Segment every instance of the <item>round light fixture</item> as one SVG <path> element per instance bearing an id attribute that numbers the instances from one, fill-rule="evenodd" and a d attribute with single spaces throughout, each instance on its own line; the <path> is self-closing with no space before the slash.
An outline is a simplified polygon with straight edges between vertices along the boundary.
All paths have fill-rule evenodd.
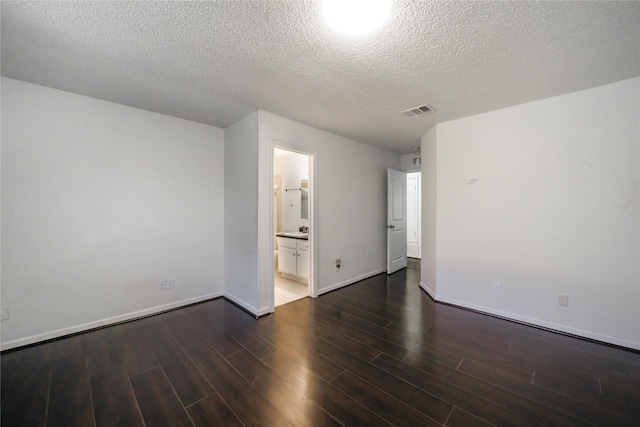
<path id="1" fill-rule="evenodd" d="M 339 32 L 351 36 L 359 36 L 369 33 L 382 26 L 388 19 L 391 7 L 391 0 L 324 0 L 324 16 L 330 26 Z"/>

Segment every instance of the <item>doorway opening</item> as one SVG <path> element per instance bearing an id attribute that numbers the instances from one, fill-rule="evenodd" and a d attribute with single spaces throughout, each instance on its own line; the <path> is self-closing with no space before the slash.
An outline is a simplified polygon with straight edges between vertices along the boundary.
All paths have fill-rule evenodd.
<path id="1" fill-rule="evenodd" d="M 422 205 L 421 194 L 421 172 L 411 172 L 407 174 L 407 265 L 409 268 L 420 269 L 421 259 L 421 209 Z"/>
<path id="2" fill-rule="evenodd" d="M 274 307 L 282 305 L 311 295 L 309 285 L 311 268 L 310 261 L 310 190 L 310 156 L 280 147 L 274 147 L 273 158 L 273 226 L 274 234 L 273 239 L 274 261 L 273 269 L 274 297 Z"/>

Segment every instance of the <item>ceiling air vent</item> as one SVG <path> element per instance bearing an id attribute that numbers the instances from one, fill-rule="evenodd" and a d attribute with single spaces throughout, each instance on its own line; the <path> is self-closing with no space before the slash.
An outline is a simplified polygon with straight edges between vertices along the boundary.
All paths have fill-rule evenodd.
<path id="1" fill-rule="evenodd" d="M 425 105 L 414 107 L 400 112 L 401 115 L 408 118 L 413 118 L 421 116 L 436 111 L 434 108 L 426 104 Z"/>

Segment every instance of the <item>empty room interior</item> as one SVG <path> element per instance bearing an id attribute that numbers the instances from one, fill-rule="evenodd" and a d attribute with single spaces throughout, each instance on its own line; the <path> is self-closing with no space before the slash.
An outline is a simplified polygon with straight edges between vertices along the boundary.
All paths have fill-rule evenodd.
<path id="1" fill-rule="evenodd" d="M 1 425 L 6 426 L 414 425 L 447 426 L 534 425 L 639 426 L 640 408 L 640 1 L 507 1 L 501 2 L 355 1 L 53 2 L 1 1 L 0 180 Z"/>

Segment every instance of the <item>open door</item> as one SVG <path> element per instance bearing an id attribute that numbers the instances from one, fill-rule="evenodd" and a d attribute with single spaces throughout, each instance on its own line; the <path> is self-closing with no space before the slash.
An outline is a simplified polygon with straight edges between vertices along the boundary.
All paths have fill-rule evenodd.
<path id="1" fill-rule="evenodd" d="M 387 222 L 387 274 L 391 274 L 403 268 L 407 268 L 407 236 L 406 232 L 407 224 L 407 219 L 406 184 L 407 180 L 406 173 L 388 168 L 388 198 L 387 202 L 388 206 Z"/>

